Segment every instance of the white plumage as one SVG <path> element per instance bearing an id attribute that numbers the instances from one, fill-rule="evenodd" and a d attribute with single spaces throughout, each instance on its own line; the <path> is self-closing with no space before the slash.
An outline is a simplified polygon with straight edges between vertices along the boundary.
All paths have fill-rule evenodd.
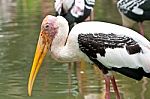
<path id="1" fill-rule="evenodd" d="M 123 67 L 127 67 L 134 68 L 143 67 L 146 72 L 150 72 L 150 63 L 148 64 L 145 63 L 145 59 L 150 61 L 150 57 L 149 59 L 150 53 L 150 42 L 145 38 L 141 36 L 141 35 L 134 31 L 125 27 L 109 23 L 101 22 L 97 22 L 91 21 L 93 22 L 84 22 L 80 23 L 73 27 L 73 28 L 69 34 L 69 36 L 66 45 L 59 50 L 55 50 L 60 48 L 56 48 L 59 47 L 57 43 L 57 45 L 52 43 L 51 50 L 52 53 L 57 53 L 59 52 L 59 56 L 62 56 L 60 60 L 67 60 L 67 56 L 69 61 L 72 61 L 71 56 L 73 57 L 77 57 L 79 56 L 83 58 L 86 56 L 84 55 L 83 57 L 83 53 L 80 51 L 78 43 L 78 35 L 81 33 L 85 34 L 92 33 L 106 33 L 104 34 L 114 33 L 118 35 L 124 35 L 129 37 L 136 41 L 140 46 L 142 49 L 143 53 L 138 53 L 133 55 L 129 55 L 126 50 L 126 48 L 118 48 L 112 49 L 110 48 L 106 49 L 106 57 L 102 57 L 98 54 L 97 53 L 98 59 L 98 60 L 108 67 L 111 68 L 111 66 L 118 67 L 118 68 Z M 56 36 L 56 40 L 55 38 L 54 41 L 55 43 L 55 40 L 58 41 L 57 37 L 59 34 L 59 32 Z M 67 28 L 67 25 L 64 25 L 63 29 Z M 62 37 L 63 32 L 61 32 L 61 36 L 58 37 Z M 53 45 L 56 45 L 54 48 Z M 148 58 L 143 58 L 143 57 L 147 57 Z M 67 33 L 66 30 L 65 32 Z M 58 57 L 57 54 L 56 56 Z M 75 58 L 78 59 L 80 58 Z"/>

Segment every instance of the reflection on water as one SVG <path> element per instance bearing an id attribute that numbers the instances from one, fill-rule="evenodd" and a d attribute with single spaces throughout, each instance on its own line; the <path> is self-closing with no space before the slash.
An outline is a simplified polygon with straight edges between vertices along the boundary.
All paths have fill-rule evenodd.
<path id="1" fill-rule="evenodd" d="M 40 29 L 40 24 L 43 18 L 46 14 L 53 13 L 53 1 L 47 0 L 0 0 L 0 76 L 1 74 L 0 81 L 0 99 L 42 99 L 40 98 L 49 99 L 104 99 L 105 86 L 104 83 L 103 76 L 99 70 L 95 66 L 75 67 L 70 67 L 72 70 L 69 74 L 68 69 L 68 65 L 59 63 L 55 61 L 49 56 L 47 56 L 43 64 L 39 74 L 35 82 L 33 92 L 33 96 L 29 97 L 27 94 L 27 82 L 30 69 L 32 63 L 32 59 L 34 54 L 36 43 Z M 116 77 L 122 99 L 149 99 L 150 88 L 149 79 L 145 78 L 141 81 L 136 81 L 116 73 L 115 72 L 115 77 Z M 116 8 L 116 4 L 115 4 L 114 0 L 97 0 L 95 12 L 95 20 L 100 20 L 114 23 L 121 24 L 120 16 Z M 145 22 L 146 36 L 149 40 L 149 34 L 150 30 L 148 26 L 149 26 L 150 22 Z M 115 95 L 111 87 L 111 99 L 115 99 Z M 138 30 L 136 25 L 133 29 Z"/>

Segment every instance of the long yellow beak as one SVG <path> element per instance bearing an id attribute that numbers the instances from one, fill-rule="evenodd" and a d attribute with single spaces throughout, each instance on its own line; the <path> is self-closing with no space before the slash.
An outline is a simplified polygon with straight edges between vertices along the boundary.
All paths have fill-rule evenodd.
<path id="1" fill-rule="evenodd" d="M 33 85 L 37 74 L 40 68 L 44 58 L 46 54 L 47 53 L 50 46 L 51 40 L 50 42 L 51 39 L 46 36 L 44 32 L 43 34 L 41 31 L 39 38 L 35 54 L 33 63 L 29 78 L 28 83 L 28 95 L 31 96 L 32 92 Z M 41 35 L 42 33 L 42 37 Z M 48 40 L 50 41 L 47 41 Z"/>

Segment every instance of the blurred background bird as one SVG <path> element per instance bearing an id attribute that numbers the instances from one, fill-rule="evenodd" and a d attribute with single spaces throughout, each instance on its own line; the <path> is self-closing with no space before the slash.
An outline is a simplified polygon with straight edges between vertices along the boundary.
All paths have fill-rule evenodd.
<path id="1" fill-rule="evenodd" d="M 123 26 L 125 26 L 131 28 L 134 24 L 136 22 L 138 23 L 140 31 L 140 34 L 144 36 L 144 28 L 143 21 L 148 20 L 150 20 L 150 0 L 118 0 L 117 5 L 118 8 L 122 18 L 122 22 Z"/>
<path id="2" fill-rule="evenodd" d="M 95 4 L 95 0 L 55 0 L 55 4 L 54 7 L 56 12 L 56 16 L 62 16 L 68 21 L 70 30 L 71 30 L 72 27 L 77 23 L 79 23 L 85 21 L 92 20 L 93 18 L 93 9 Z"/>

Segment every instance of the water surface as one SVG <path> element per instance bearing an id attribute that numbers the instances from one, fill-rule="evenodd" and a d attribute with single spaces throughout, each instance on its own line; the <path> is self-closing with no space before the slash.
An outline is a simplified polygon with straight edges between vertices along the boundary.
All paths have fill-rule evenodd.
<path id="1" fill-rule="evenodd" d="M 0 81 L 0 99 L 60 99 L 104 99 L 105 87 L 103 77 L 100 71 L 95 67 L 89 65 L 81 68 L 72 66 L 72 71 L 68 73 L 68 65 L 59 63 L 54 60 L 48 54 L 46 57 L 34 85 L 32 98 L 27 95 L 27 83 L 30 70 L 38 37 L 40 29 L 40 25 L 43 18 L 46 14 L 54 14 L 53 7 L 53 2 L 50 0 L 0 0 L 0 76 L 1 74 Z M 145 78 L 140 81 L 136 81 L 116 73 L 115 72 L 115 77 L 116 77 L 122 99 L 149 99 L 150 88 L 149 79 Z M 97 0 L 96 6 L 94 12 L 95 10 L 95 20 L 99 20 L 119 24 L 121 24 L 121 19 L 119 14 L 116 8 L 116 3 L 112 0 Z M 150 22 L 144 22 L 146 38 L 150 39 L 149 35 L 150 30 L 149 28 Z M 115 99 L 115 95 L 111 87 L 111 99 Z M 135 25 L 134 30 L 138 31 L 137 25 Z"/>

